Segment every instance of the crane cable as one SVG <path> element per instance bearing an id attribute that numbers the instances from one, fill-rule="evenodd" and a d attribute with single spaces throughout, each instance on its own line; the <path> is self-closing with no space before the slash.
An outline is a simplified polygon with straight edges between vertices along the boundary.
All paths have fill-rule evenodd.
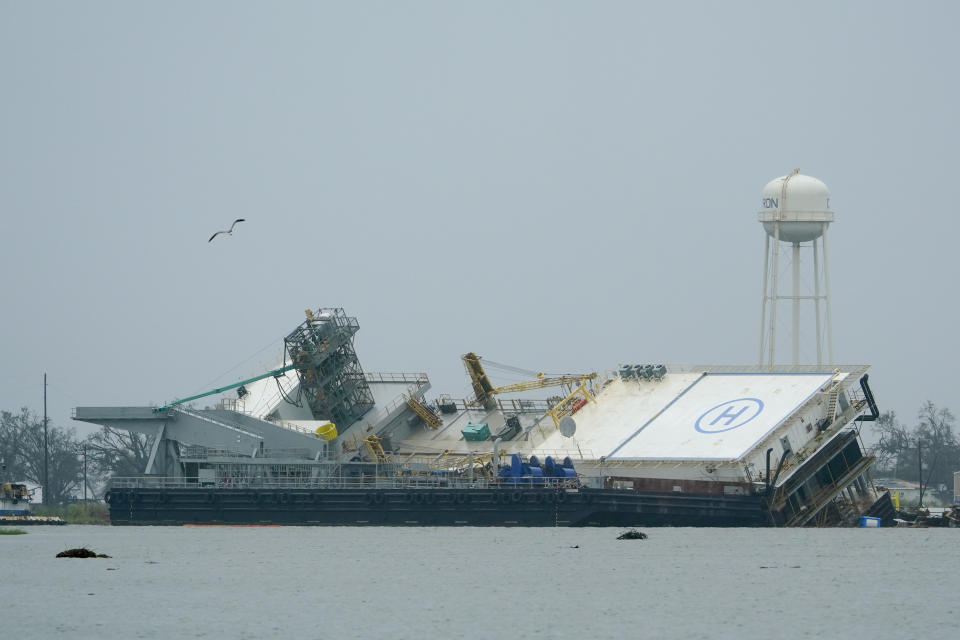
<path id="1" fill-rule="evenodd" d="M 540 372 L 525 369 L 497 362 L 481 357 L 481 362 L 484 366 L 509 372 L 530 377 L 536 377 L 540 376 Z"/>
<path id="2" fill-rule="evenodd" d="M 302 407 L 303 388 L 299 381 L 299 377 L 298 375 L 297 393 L 296 398 L 292 400 L 284 390 L 280 382 L 280 376 L 275 376 L 274 378 L 276 382 L 278 390 L 282 399 L 289 404 L 298 407 Z"/>

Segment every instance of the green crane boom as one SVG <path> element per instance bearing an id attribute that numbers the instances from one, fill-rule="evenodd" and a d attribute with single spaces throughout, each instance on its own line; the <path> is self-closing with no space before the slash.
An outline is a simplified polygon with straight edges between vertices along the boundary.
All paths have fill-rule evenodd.
<path id="1" fill-rule="evenodd" d="M 239 387 L 243 385 L 269 377 L 277 377 L 290 370 L 295 368 L 295 364 L 291 364 L 254 377 L 202 393 L 174 401 L 163 406 L 154 409 L 155 413 L 163 412 L 175 406 L 201 398 Z"/>

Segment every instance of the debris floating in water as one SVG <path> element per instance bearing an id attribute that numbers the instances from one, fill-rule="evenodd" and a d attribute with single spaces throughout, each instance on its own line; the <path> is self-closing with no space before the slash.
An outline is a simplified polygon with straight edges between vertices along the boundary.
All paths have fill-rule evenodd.
<path id="1" fill-rule="evenodd" d="M 74 548 L 61 552 L 56 555 L 57 558 L 110 558 L 110 556 L 103 554 L 98 554 L 86 548 Z"/>
<path id="2" fill-rule="evenodd" d="M 632 529 L 620 535 L 617 539 L 620 540 L 647 539 L 647 535 L 641 532 L 634 529 Z"/>

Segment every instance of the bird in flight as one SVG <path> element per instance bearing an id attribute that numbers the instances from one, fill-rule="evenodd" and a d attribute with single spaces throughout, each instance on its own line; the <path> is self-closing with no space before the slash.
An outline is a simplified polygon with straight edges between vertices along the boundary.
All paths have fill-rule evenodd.
<path id="1" fill-rule="evenodd" d="M 221 234 L 232 235 L 233 230 L 237 223 L 244 222 L 246 219 L 236 219 L 232 224 L 229 230 L 225 230 L 219 231 L 215 233 L 209 238 L 208 243 L 212 241 L 215 237 Z"/>

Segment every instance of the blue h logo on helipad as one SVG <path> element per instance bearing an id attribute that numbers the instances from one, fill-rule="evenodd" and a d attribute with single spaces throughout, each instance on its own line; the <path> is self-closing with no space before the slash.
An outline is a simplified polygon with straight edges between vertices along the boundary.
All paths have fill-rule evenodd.
<path id="1" fill-rule="evenodd" d="M 722 403 L 703 413 L 697 420 L 694 428 L 701 433 L 718 433 L 735 429 L 749 422 L 755 418 L 762 412 L 764 405 L 762 401 L 756 398 L 742 398 Z"/>

